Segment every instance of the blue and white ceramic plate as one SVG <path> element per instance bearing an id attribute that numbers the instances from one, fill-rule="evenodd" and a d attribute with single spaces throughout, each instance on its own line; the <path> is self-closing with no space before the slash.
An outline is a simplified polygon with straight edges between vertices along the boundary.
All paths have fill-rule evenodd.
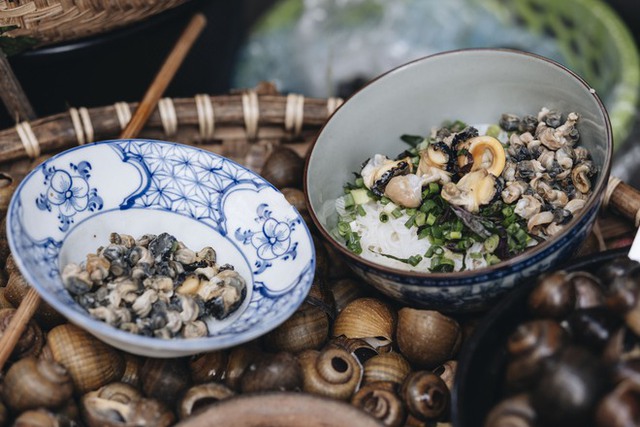
<path id="1" fill-rule="evenodd" d="M 302 303 L 310 288 L 315 271 L 315 253 L 312 239 L 306 224 L 280 192 L 258 175 L 230 160 L 209 152 L 179 144 L 150 140 L 112 140 L 70 149 L 46 161 L 27 176 L 14 193 L 7 215 L 7 231 L 10 248 L 20 271 L 46 301 L 71 321 L 113 346 L 132 353 L 153 357 L 176 357 L 230 347 L 253 339 L 270 331 L 286 320 Z M 112 231 L 137 236 L 168 232 L 194 250 L 210 245 L 216 250 L 219 264 L 230 263 L 249 283 L 247 295 L 241 307 L 224 320 L 208 320 L 209 336 L 204 338 L 166 340 L 136 335 L 119 330 L 93 318 L 75 302 L 63 286 L 60 275 L 61 268 L 69 262 L 80 262 L 107 242 Z"/>

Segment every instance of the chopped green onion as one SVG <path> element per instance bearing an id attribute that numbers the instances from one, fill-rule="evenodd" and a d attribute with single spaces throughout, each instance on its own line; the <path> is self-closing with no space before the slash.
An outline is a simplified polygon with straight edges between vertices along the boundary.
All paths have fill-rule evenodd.
<path id="1" fill-rule="evenodd" d="M 356 207 L 356 211 L 358 215 L 362 216 L 366 216 L 366 212 L 362 206 L 361 205 L 357 205 Z"/>
<path id="2" fill-rule="evenodd" d="M 353 195 L 350 193 L 348 193 L 343 196 L 344 202 L 344 207 L 347 208 L 354 206 L 355 203 Z"/>
<path id="3" fill-rule="evenodd" d="M 493 124 L 489 126 L 486 132 L 486 135 L 489 136 L 496 138 L 500 135 L 501 131 L 501 130 L 500 126 L 496 124 Z"/>
<path id="4" fill-rule="evenodd" d="M 457 240 L 462 238 L 462 233 L 458 231 L 449 231 L 447 234 L 448 239 Z"/>
<path id="5" fill-rule="evenodd" d="M 406 208 L 405 211 L 407 215 L 412 216 L 416 214 L 417 210 L 414 208 Z"/>
<path id="6" fill-rule="evenodd" d="M 384 223 L 388 222 L 389 218 L 389 215 L 387 213 L 383 212 L 381 212 L 379 216 L 379 218 L 380 222 Z"/>
<path id="7" fill-rule="evenodd" d="M 425 221 L 427 225 L 432 226 L 434 225 L 437 219 L 437 217 L 431 213 L 429 213 Z"/>
<path id="8" fill-rule="evenodd" d="M 454 261 L 444 256 L 436 256 L 431 258 L 431 262 L 430 271 L 435 272 L 450 272 L 454 270 L 455 265 Z"/>
<path id="9" fill-rule="evenodd" d="M 428 186 L 430 194 L 438 194 L 440 191 L 440 186 L 435 182 L 431 182 Z"/>
<path id="10" fill-rule="evenodd" d="M 386 205 L 392 201 L 388 198 L 389 197 L 383 196 L 380 198 L 380 202 L 382 205 Z"/>
<path id="11" fill-rule="evenodd" d="M 489 253 L 493 253 L 497 248 L 499 244 L 499 236 L 495 234 L 493 234 L 482 243 L 484 247 Z"/>
<path id="12" fill-rule="evenodd" d="M 437 206 L 436 202 L 431 199 L 428 199 L 424 201 L 420 207 L 420 211 L 427 213 L 432 210 L 436 208 Z"/>
<path id="13" fill-rule="evenodd" d="M 351 227 L 349 223 L 345 222 L 339 222 L 338 225 L 338 233 L 342 236 L 344 237 L 348 235 L 348 233 L 351 233 Z"/>
<path id="14" fill-rule="evenodd" d="M 444 253 L 444 249 L 441 247 L 437 245 L 433 245 L 429 247 L 425 253 L 425 257 L 430 258 L 434 256 L 435 255 L 441 255 Z"/>
<path id="15" fill-rule="evenodd" d="M 418 211 L 415 215 L 415 219 L 414 221 L 415 225 L 419 227 L 424 225 L 426 221 L 426 215 L 424 212 Z"/>
<path id="16" fill-rule="evenodd" d="M 364 181 L 362 177 L 359 177 L 355 179 L 355 185 L 360 188 L 364 187 Z"/>
<path id="17" fill-rule="evenodd" d="M 403 214 L 401 208 L 395 208 L 391 213 L 394 218 L 400 218 Z"/>
<path id="18" fill-rule="evenodd" d="M 353 189 L 350 194 L 352 195 L 355 204 L 360 205 L 368 203 L 371 199 L 367 189 L 363 188 L 359 188 L 357 189 Z"/>
<path id="19" fill-rule="evenodd" d="M 416 214 L 412 214 L 409 219 L 404 224 L 406 228 L 411 228 L 415 223 Z"/>
<path id="20" fill-rule="evenodd" d="M 502 260 L 495 255 L 493 254 L 486 254 L 485 258 L 487 262 L 489 265 L 493 265 L 498 263 Z"/>

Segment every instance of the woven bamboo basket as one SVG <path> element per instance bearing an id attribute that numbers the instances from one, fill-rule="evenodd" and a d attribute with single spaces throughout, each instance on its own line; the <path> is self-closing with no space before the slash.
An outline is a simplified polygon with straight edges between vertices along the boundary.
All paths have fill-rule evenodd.
<path id="1" fill-rule="evenodd" d="M 308 98 L 295 94 L 280 95 L 271 84 L 262 84 L 256 88 L 215 96 L 201 94 L 188 98 L 163 98 L 153 113 L 139 137 L 174 141 L 199 147 L 230 158 L 265 176 L 265 169 L 276 152 L 289 151 L 297 154 L 301 163 L 317 133 L 328 118 L 343 102 L 338 98 Z M 180 413 L 186 398 L 185 386 L 195 388 L 198 381 L 210 382 L 233 389 L 236 394 L 246 395 L 237 377 L 232 376 L 229 360 L 249 360 L 256 365 L 256 355 L 260 355 L 262 361 L 269 361 L 276 350 L 302 354 L 283 331 L 298 331 L 306 346 L 323 350 L 327 340 L 309 341 L 313 331 L 297 328 L 296 322 L 309 320 L 316 314 L 325 320 L 325 328 L 334 322 L 340 306 L 361 297 L 377 298 L 394 311 L 402 308 L 358 281 L 339 258 L 332 256 L 331 249 L 320 244 L 315 251 L 328 258 L 317 263 L 328 268 L 326 275 L 316 280 L 307 299 L 296 314 L 267 337 L 235 348 L 189 358 L 163 360 L 143 358 L 119 352 L 82 333 L 83 345 L 76 348 L 95 347 L 98 353 L 109 354 L 126 365 L 118 374 L 104 381 L 123 382 L 143 390 L 146 397 L 161 399 L 174 399 L 169 407 L 171 422 L 179 420 L 192 427 L 209 425 L 206 418 Z M 76 145 L 117 137 L 137 107 L 137 103 L 121 103 L 93 108 L 74 107 L 65 112 L 16 125 L 0 132 L 0 215 L 4 216 L 12 188 L 28 173 L 48 157 Z M 635 229 L 633 223 L 613 211 L 603 210 L 594 231 L 581 248 L 579 256 L 628 245 Z M 15 267 L 6 240 L 4 220 L 0 230 L 0 317 L 5 309 L 10 310 L 19 305 L 29 286 Z M 278 402 L 280 419 L 288 417 L 288 425 L 335 425 L 307 419 L 304 411 L 294 407 L 302 402 L 308 406 L 308 414 L 323 412 L 326 401 L 287 393 L 274 397 Z M 37 327 L 44 331 L 40 341 L 67 334 L 81 331 L 69 324 L 42 301 L 27 331 Z M 79 417 L 78 406 L 82 405 L 81 395 L 77 394 L 66 403 L 40 411 L 60 422 Z M 160 372 L 164 382 L 160 385 L 163 390 L 176 391 L 179 395 L 154 394 L 145 379 L 152 372 Z M 461 340 L 466 339 L 479 319 L 475 316 L 457 318 Z M 0 427 L 30 412 L 5 409 L 0 397 Z M 339 405 L 334 415 L 349 414 L 351 425 L 370 425 L 371 418 L 359 418 Z M 295 189 L 300 194 L 302 177 L 297 176 L 276 185 L 282 189 Z M 381 371 L 373 371 L 394 380 L 397 370 L 384 364 L 392 362 L 383 357 Z M 239 399 L 233 408 L 256 410 L 252 399 Z M 9 379 L 11 370 L 24 357 L 13 355 L 3 373 Z M 402 425 L 428 425 L 405 413 Z M 150 425 L 170 425 L 158 415 Z M 455 368 L 455 353 L 447 364 L 446 373 Z M 259 424 L 270 408 L 261 408 L 267 411 L 252 419 Z M 405 375 L 416 366 L 400 364 Z M 219 398 L 209 396 L 200 403 L 209 404 Z M 207 372 L 205 379 L 196 380 L 196 372 Z M 304 201 L 296 206 L 304 216 Z M 65 366 L 71 372 L 74 361 L 69 360 Z M 189 377 L 193 378 L 188 385 L 179 381 Z M 3 394 L 11 393 L 10 387 L 5 384 Z M 230 411 L 229 405 L 221 405 L 220 410 Z M 36 354 L 48 353 L 39 347 Z M 0 318 L 0 333 L 3 333 L 3 322 Z M 228 369 L 225 375 L 215 369 Z M 302 168 L 293 168 L 300 176 Z M 336 306 L 331 310 L 328 301 Z M 28 340 L 26 332 L 21 339 Z"/>
<path id="2" fill-rule="evenodd" d="M 0 5 L 0 26 L 17 26 L 5 34 L 11 37 L 25 36 L 36 39 L 39 46 L 66 41 L 97 34 L 128 25 L 145 19 L 184 3 L 188 0 L 1 0 Z"/>

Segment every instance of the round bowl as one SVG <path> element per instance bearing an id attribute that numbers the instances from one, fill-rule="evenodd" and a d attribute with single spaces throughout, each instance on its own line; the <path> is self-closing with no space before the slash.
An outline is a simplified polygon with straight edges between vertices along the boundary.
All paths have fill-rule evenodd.
<path id="1" fill-rule="evenodd" d="M 470 49 L 445 52 L 414 61 L 392 70 L 374 80 L 347 100 L 329 119 L 318 135 L 306 160 L 304 181 L 310 215 L 324 238 L 339 252 L 354 271 L 381 292 L 406 305 L 452 312 L 486 310 L 495 300 L 522 280 L 549 269 L 572 254 L 589 233 L 598 212 L 609 175 L 612 150 L 612 131 L 607 113 L 597 94 L 583 79 L 560 64 L 544 57 L 518 51 L 501 49 Z M 593 187 L 593 193 L 582 210 L 554 237 L 512 258 L 489 267 L 457 273 L 433 273 L 413 272 L 381 266 L 354 254 L 332 236 L 330 231 L 337 224 L 333 201 L 343 193 L 343 186 L 361 166 L 363 161 L 377 153 L 393 156 L 404 149 L 399 135 L 428 135 L 431 129 L 447 120 L 459 120 L 472 124 L 495 123 L 502 113 L 531 114 L 545 107 L 563 112 L 578 111 L 582 118 L 578 124 L 582 146 L 588 149 L 599 172 Z"/>
<path id="2" fill-rule="evenodd" d="M 461 349 L 452 395 L 452 423 L 454 427 L 482 427 L 489 412 L 499 401 L 502 395 L 503 378 L 508 359 L 506 348 L 508 338 L 518 325 L 530 318 L 526 300 L 537 281 L 531 278 L 502 300 L 483 318 Z M 590 255 L 563 263 L 557 267 L 567 271 L 586 271 L 593 273 L 611 261 L 627 255 L 630 248 L 620 248 Z"/>
<path id="3" fill-rule="evenodd" d="M 151 357 L 177 357 L 234 346 L 255 338 L 273 329 L 286 320 L 304 300 L 314 279 L 315 251 L 310 233 L 299 214 L 273 186 L 259 176 L 232 161 L 207 151 L 175 143 L 140 139 L 106 141 L 73 148 L 51 158 L 36 168 L 20 183 L 11 200 L 7 214 L 7 233 L 10 249 L 18 267 L 26 279 L 50 305 L 71 321 L 109 344 L 128 352 Z M 207 337 L 163 339 L 125 332 L 93 318 L 69 294 L 61 280 L 61 269 L 70 262 L 79 263 L 101 246 L 108 245 L 111 232 L 139 236 L 168 232 L 194 251 L 210 245 L 217 251 L 217 264 L 231 263 L 247 282 L 247 294 L 239 308 L 222 320 L 206 319 L 209 331 Z"/>

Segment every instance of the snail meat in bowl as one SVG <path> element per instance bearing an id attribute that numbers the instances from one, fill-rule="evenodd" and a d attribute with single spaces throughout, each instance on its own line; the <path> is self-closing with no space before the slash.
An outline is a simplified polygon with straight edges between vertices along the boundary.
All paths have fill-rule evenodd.
<path id="1" fill-rule="evenodd" d="M 349 266 L 369 284 L 388 296 L 406 305 L 450 312 L 467 312 L 485 310 L 520 281 L 543 272 L 573 254 L 590 231 L 600 206 L 609 175 L 612 149 L 611 122 L 599 97 L 586 81 L 565 67 L 547 58 L 519 51 L 504 49 L 466 49 L 440 53 L 405 64 L 373 80 L 352 96 L 331 116 L 315 140 L 306 159 L 304 182 L 310 216 L 325 240 L 341 254 Z M 515 115 L 524 122 L 523 126 L 531 125 L 526 118 L 544 109 L 564 114 L 560 125 L 554 116 L 544 125 L 557 130 L 575 119 L 569 113 L 576 112 L 580 116 L 575 126 L 580 138 L 580 146 L 589 153 L 591 163 L 585 166 L 584 177 L 596 172 L 588 181 L 590 194 L 578 212 L 560 219 L 563 227 L 553 229 L 552 237 L 508 259 L 470 271 L 413 271 L 372 261 L 356 254 L 345 245 L 343 236 L 336 238 L 334 231 L 340 227 L 335 201 L 344 193 L 344 184 L 352 180 L 354 171 L 362 171 L 363 161 L 379 153 L 394 156 L 400 151 L 396 142 L 401 135 L 429 135 L 432 126 L 454 119 L 469 124 L 492 124 L 499 120 L 505 129 L 515 124 Z M 396 163 L 380 174 L 375 173 L 366 191 L 383 192 L 383 183 L 407 174 L 402 156 L 389 159 Z M 569 159 L 563 154 L 553 158 L 519 158 L 518 153 L 513 153 L 514 165 L 504 165 L 535 176 L 542 161 L 549 161 L 552 170 L 555 162 L 567 165 Z M 553 186 L 540 186 L 539 191 L 558 203 L 562 197 Z M 431 163 L 447 162 L 436 143 L 429 154 Z M 548 212 L 531 222 L 532 227 L 553 221 Z M 541 134 L 538 139 L 552 146 L 553 142 Z M 557 153 L 560 148 L 555 146 L 548 149 Z M 395 190 L 404 184 L 399 179 Z"/>
<path id="2" fill-rule="evenodd" d="M 8 241 L 16 264 L 25 278 L 51 306 L 70 320 L 109 344 L 131 353 L 155 357 L 175 357 L 235 346 L 269 332 L 287 319 L 303 301 L 313 281 L 315 266 L 315 250 L 308 228 L 298 213 L 279 191 L 261 177 L 228 159 L 207 151 L 175 143 L 138 139 L 104 141 L 70 149 L 47 160 L 25 177 L 14 193 L 7 214 Z M 173 236 L 188 248 L 215 248 L 217 264 L 230 264 L 246 283 L 243 301 L 225 316 L 207 318 L 207 336 L 184 339 L 179 337 L 167 339 L 132 334 L 91 317 L 64 287 L 61 275 L 65 266 L 71 263 L 80 264 L 101 245 L 107 245 L 116 230 L 120 240 L 143 236 Z M 132 265 L 119 261 L 113 262 L 110 268 L 127 269 Z"/>
<path id="3" fill-rule="evenodd" d="M 457 120 L 432 130 L 429 136 L 402 135 L 401 139 L 410 145 L 394 159 L 378 153 L 367 160 L 355 180 L 345 185 L 345 194 L 336 200 L 336 209 L 339 219 L 334 235 L 343 240 L 348 249 L 371 261 L 392 267 L 417 271 L 442 272 L 470 270 L 489 266 L 517 255 L 560 232 L 573 217 L 581 211 L 590 195 L 597 170 L 587 149 L 579 145 L 578 113 L 563 114 L 543 108 L 537 115 L 526 115 L 521 118 L 513 114 L 502 114 L 498 125 L 470 126 Z"/>

